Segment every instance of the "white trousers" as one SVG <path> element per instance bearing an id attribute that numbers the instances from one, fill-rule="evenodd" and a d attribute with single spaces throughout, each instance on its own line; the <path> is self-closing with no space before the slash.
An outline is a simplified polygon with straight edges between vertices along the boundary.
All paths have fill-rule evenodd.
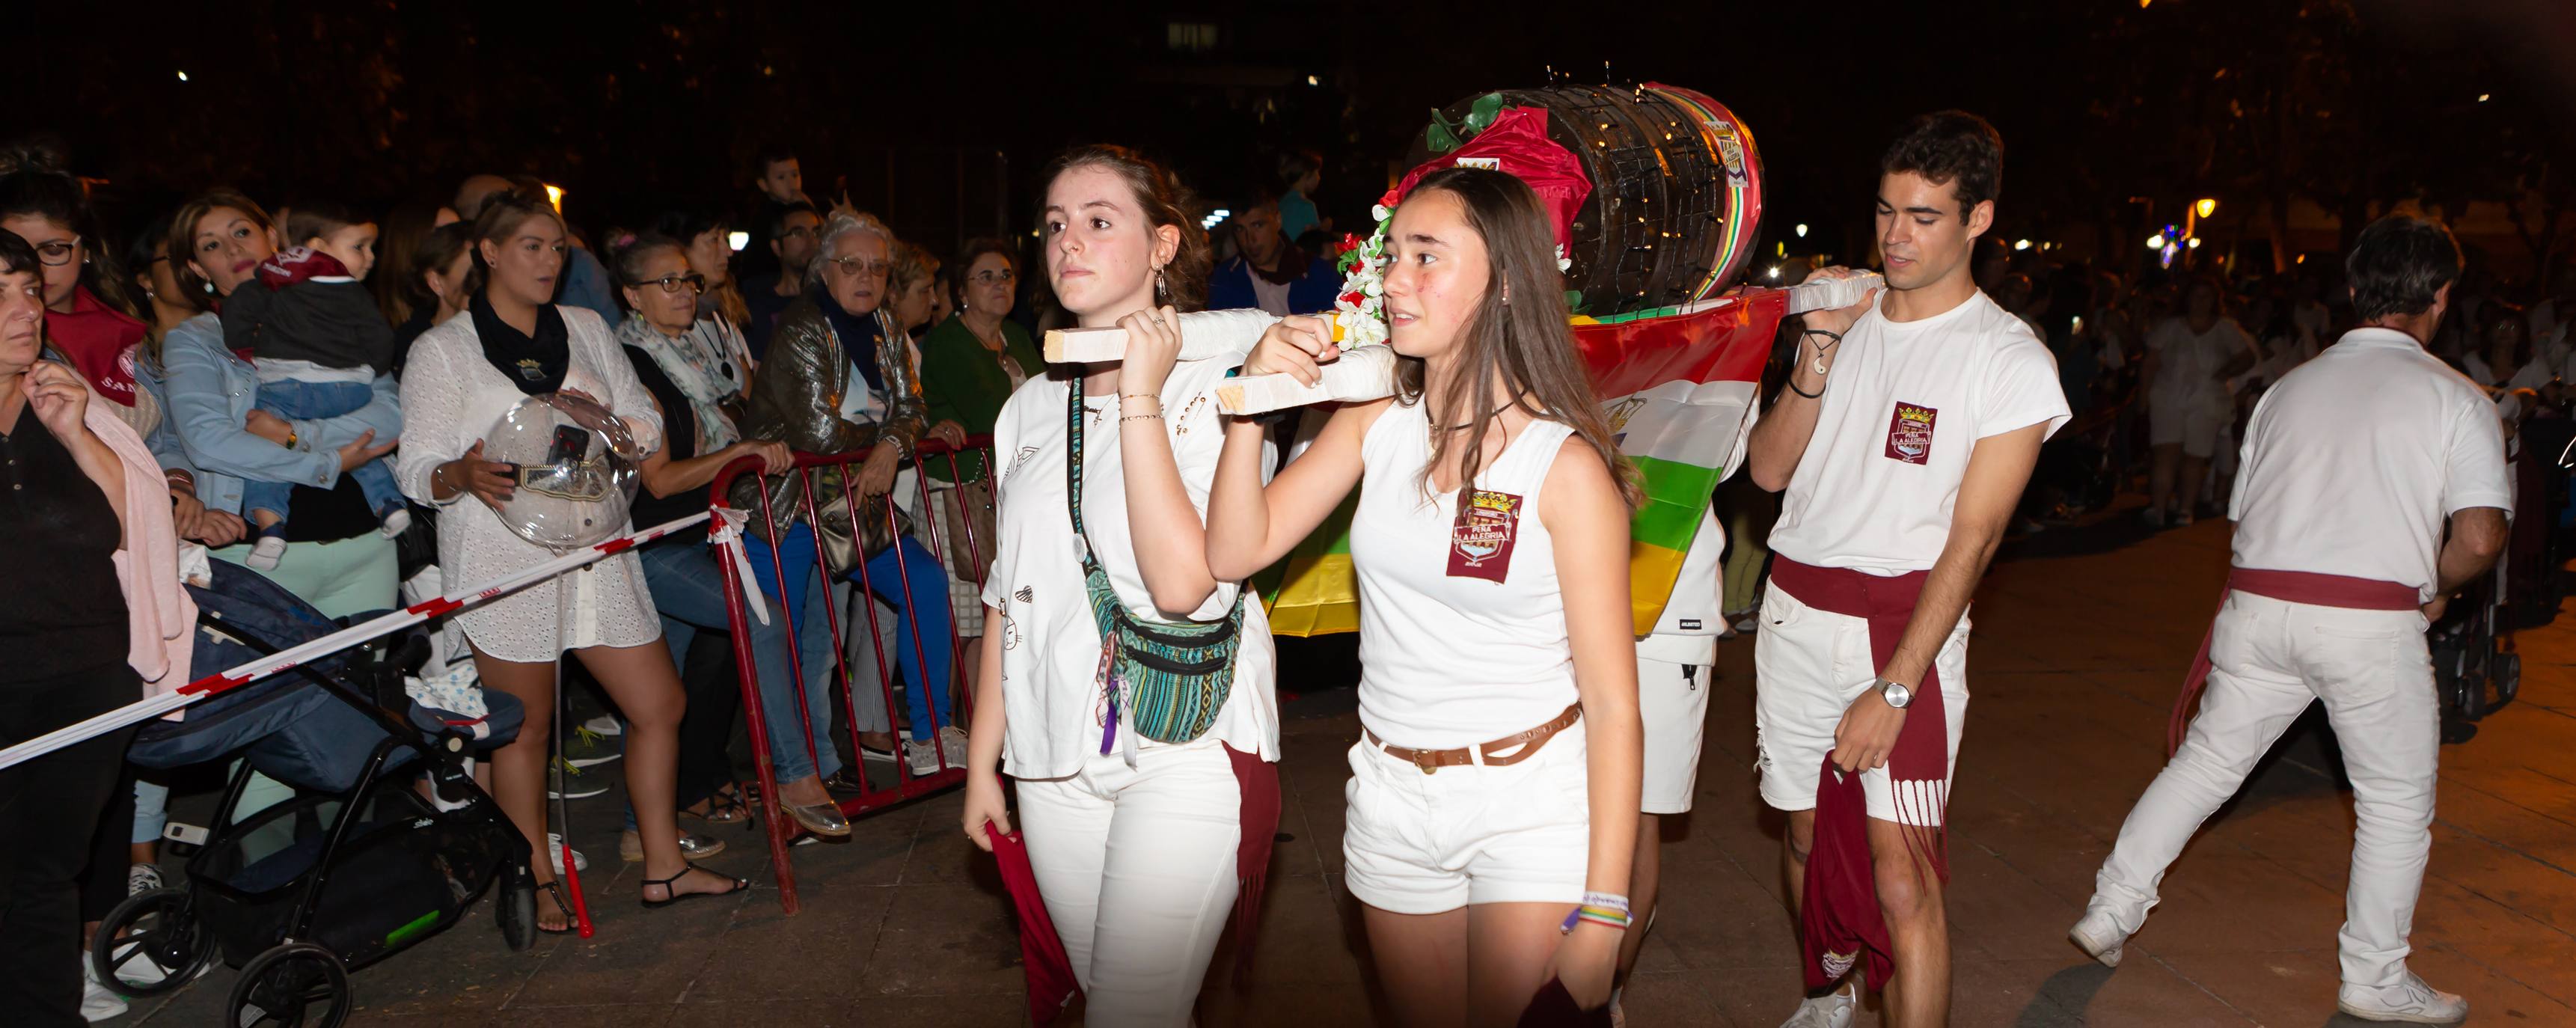
<path id="1" fill-rule="evenodd" d="M 1018 782 L 1019 817 L 1037 883 L 1086 997 L 1086 1023 L 1106 1026 L 1187 1026 L 1207 968 L 1238 893 L 1241 791 L 1222 743 L 1210 738 L 1181 746 L 1140 748 L 1137 768 L 1131 770 L 1118 753 L 1092 757 L 1070 778 Z"/>
<path id="2" fill-rule="evenodd" d="M 2342 978 L 2351 985 L 2388 986 L 2403 982 L 2411 922 L 2428 856 L 2436 786 L 2439 713 L 2421 613 L 2410 611 L 2364 611 L 2305 605 L 2239 592 L 2229 596 L 2213 630 L 2210 677 L 2183 745 L 2133 808 L 2098 878 L 2093 902 L 2108 907 L 2124 932 L 2135 932 L 2157 900 L 2160 879 L 2202 822 L 2236 792 L 2253 766 L 2312 700 L 2323 700 L 2353 789 L 2357 823 L 2347 897 L 2347 919 L 2338 935 Z"/>

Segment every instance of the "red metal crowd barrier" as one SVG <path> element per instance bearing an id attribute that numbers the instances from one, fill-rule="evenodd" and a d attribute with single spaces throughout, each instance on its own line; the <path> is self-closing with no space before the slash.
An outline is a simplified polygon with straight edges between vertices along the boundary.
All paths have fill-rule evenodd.
<path id="1" fill-rule="evenodd" d="M 809 758 L 833 741 L 816 733 L 803 686 L 806 655 L 798 651 L 799 632 L 788 632 L 784 654 L 760 654 L 749 644 L 751 621 L 744 590 L 758 586 L 744 581 L 732 560 L 720 560 L 742 704 L 758 775 L 759 795 L 784 912 L 792 915 L 800 909 L 789 848 L 804 829 L 784 812 L 769 743 L 774 730 L 802 731 Z M 881 788 L 869 779 L 856 723 L 860 705 L 845 645 L 841 610 L 827 599 L 824 620 L 830 631 L 831 651 L 816 657 L 831 661 L 845 707 L 851 757 L 847 775 L 862 788 L 835 803 L 850 818 L 963 784 L 964 771 L 947 767 L 953 757 L 939 731 L 916 732 L 939 753 L 940 771 L 915 776 L 899 736 L 895 746 L 895 783 Z M 865 498 L 855 493 L 855 470 L 868 456 L 862 451 L 837 455 L 795 454 L 797 510 L 772 511 L 767 490 L 761 490 L 758 510 L 750 511 L 757 534 L 775 542 L 799 520 L 812 527 L 821 523 L 813 471 L 837 466 L 851 471 L 838 476 L 852 539 L 865 538 L 858 525 L 862 514 L 893 518 L 893 495 Z M 960 518 L 967 529 L 953 547 L 940 545 L 947 526 L 931 505 L 932 481 L 918 469 L 944 461 L 953 483 L 959 480 L 959 457 L 985 452 L 987 480 L 999 469 L 990 459 L 990 436 L 971 436 L 959 447 L 929 437 L 918 441 L 914 490 L 919 514 L 914 537 L 934 554 L 948 552 L 978 568 L 990 561 L 991 541 L 975 538 L 974 517 Z M 952 683 L 924 682 L 925 699 L 934 720 L 965 729 L 971 714 L 972 690 L 962 688 L 972 654 L 962 642 L 953 609 L 944 639 L 924 639 L 919 617 L 906 617 L 910 637 L 891 640 L 895 646 L 912 646 L 917 665 L 927 666 L 925 647 L 943 645 L 952 653 Z M 898 661 L 889 658 L 888 633 L 879 620 L 864 556 L 847 574 L 856 587 L 857 606 L 865 611 L 878 674 L 876 686 L 891 728 L 898 710 Z M 798 704 L 799 725 L 771 724 L 758 682 L 761 659 L 785 659 Z M 711 494 L 721 506 L 738 476 L 759 474 L 760 459 L 747 456 L 725 466 L 711 483 Z M 899 583 L 911 612 L 909 557 L 896 549 Z M 813 558 L 827 591 L 834 577 L 818 537 Z M 778 548 L 773 545 L 768 558 L 782 588 L 789 578 Z M 772 602 L 772 619 L 790 617 L 784 603 Z M 966 503 L 962 490 L 951 501 Z M 957 686 L 956 701 L 947 696 Z"/>

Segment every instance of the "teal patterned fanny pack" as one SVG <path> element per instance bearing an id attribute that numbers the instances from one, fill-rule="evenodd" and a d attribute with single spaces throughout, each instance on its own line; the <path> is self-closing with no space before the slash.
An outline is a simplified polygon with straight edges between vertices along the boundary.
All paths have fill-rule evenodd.
<path id="1" fill-rule="evenodd" d="M 1231 692 L 1234 659 L 1240 644 L 1244 599 L 1240 593 L 1224 619 L 1168 623 L 1138 621 L 1117 597 L 1107 575 L 1095 558 L 1082 521 L 1085 392 L 1078 373 L 1070 389 L 1068 407 L 1068 506 L 1075 531 L 1081 540 L 1086 590 L 1104 643 L 1097 680 L 1106 692 L 1108 704 L 1100 752 L 1107 755 L 1112 750 L 1122 714 L 1137 735 L 1163 743 L 1186 743 L 1202 737 L 1213 725 Z"/>

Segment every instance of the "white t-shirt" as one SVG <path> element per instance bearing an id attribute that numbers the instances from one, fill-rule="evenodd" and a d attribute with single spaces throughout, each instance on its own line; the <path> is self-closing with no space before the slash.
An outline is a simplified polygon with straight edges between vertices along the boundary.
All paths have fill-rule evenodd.
<path id="1" fill-rule="evenodd" d="M 1705 511 L 1684 558 L 1671 595 L 1651 633 L 1636 642 L 1638 656 L 1671 663 L 1706 666 L 1715 664 L 1718 633 L 1727 626 L 1721 610 L 1723 585 L 1720 563 L 1727 544 L 1726 532 L 1712 510 Z"/>
<path id="2" fill-rule="evenodd" d="M 2196 406 L 2212 409 L 2224 409 L 2228 391 L 2218 372 L 2232 360 L 2251 352 L 2251 339 L 2233 320 L 2220 318 L 2205 332 L 2193 332 L 2185 318 L 2174 317 L 2157 326 L 2146 338 L 2146 348 L 2159 357 L 2158 372 L 2150 387 L 2150 403 L 2155 406 L 2175 410 Z"/>
<path id="3" fill-rule="evenodd" d="M 2229 517 L 2235 521 L 2234 566 L 2340 575 L 2416 586 L 2427 601 L 2432 597 L 2444 521 L 2456 511 L 2477 507 L 2511 510 L 2501 426 L 2489 398 L 2466 378 L 2426 353 L 2412 337 L 2392 329 L 2355 329 L 2265 394 L 2249 424 Z"/>
<path id="4" fill-rule="evenodd" d="M 1813 434 L 1786 490 L 1770 543 L 1774 552 L 1812 566 L 1854 569 L 1888 578 L 1932 567 L 1948 541 L 1954 504 L 1975 442 L 2043 422 L 2051 435 L 2070 418 L 2052 355 L 2024 323 L 1979 293 L 1948 312 L 1912 322 L 1891 322 L 1884 315 L 1885 299 L 1855 322 L 1838 346 Z"/>
<path id="5" fill-rule="evenodd" d="M 1005 773 L 1024 779 L 1060 778 L 1077 772 L 1085 758 L 1100 754 L 1106 708 L 1098 674 L 1102 642 L 1087 594 L 1080 556 L 1084 543 L 1074 532 L 1067 504 L 1067 379 L 1035 376 L 1013 394 L 995 422 L 995 454 L 1003 469 L 998 482 L 995 563 L 981 594 L 986 606 L 1002 612 L 986 629 L 1003 633 L 1002 682 L 1007 714 Z M 1088 536 L 1117 596 L 1139 620 L 1172 621 L 1156 611 L 1135 559 L 1125 497 L 1117 396 L 1087 395 L 1084 518 Z M 1229 370 L 1225 361 L 1185 361 L 1175 367 L 1161 391 L 1165 428 L 1186 493 L 1203 520 L 1224 436 L 1213 392 Z M 1209 735 L 1241 751 L 1279 759 L 1275 651 L 1265 611 L 1256 596 L 1246 603 L 1231 692 Z M 1222 582 L 1190 618 L 1209 621 L 1226 615 L 1242 587 Z M 1161 745 L 1139 738 L 1140 749 Z"/>
<path id="6" fill-rule="evenodd" d="M 2508 377 L 2500 379 L 2483 354 L 2469 354 L 2461 360 L 2466 374 L 2475 384 L 2500 389 L 2537 389 L 2547 386 L 2554 376 L 2545 358 L 2536 354 Z"/>

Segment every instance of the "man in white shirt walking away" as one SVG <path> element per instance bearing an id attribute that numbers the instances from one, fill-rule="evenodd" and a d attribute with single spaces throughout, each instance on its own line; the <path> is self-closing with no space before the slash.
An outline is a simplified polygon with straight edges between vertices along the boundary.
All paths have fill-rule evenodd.
<path id="1" fill-rule="evenodd" d="M 1783 862 L 1799 914 L 1808 998 L 1787 1025 L 1847 1028 L 1857 991 L 1825 991 L 1857 969 L 1886 994 L 1886 1023 L 1901 1028 L 1946 1024 L 1951 963 L 1944 901 L 1946 804 L 1967 702 L 1965 662 L 1968 603 L 2011 519 L 2044 440 L 2070 415 L 2050 353 L 2027 325 L 1979 291 L 1969 273 L 1973 243 L 1992 225 L 2003 157 L 2000 136 L 1977 116 L 1953 110 L 1919 117 L 1883 156 L 1875 217 L 1887 288 L 1851 308 L 1808 315 L 1786 389 L 1749 435 L 1747 466 L 1758 486 L 1786 492 L 1769 544 L 1776 554 L 1757 636 L 1757 727 L 1764 801 L 1790 815 Z"/>
<path id="2" fill-rule="evenodd" d="M 2126 820 L 2072 941 L 2108 966 L 2158 900 L 2158 882 L 2204 819 L 2235 793 L 2254 764 L 2311 701 L 2323 700 L 2352 784 L 2357 823 L 2340 951 L 2342 1012 L 2365 1020 L 2444 1024 L 2466 1017 L 2466 1000 L 2433 989 L 2407 968 L 2408 938 L 2429 850 L 2437 770 L 2439 712 L 2424 631 L 2455 591 L 2489 569 L 2506 543 L 2509 497 L 2501 430 L 2491 403 L 2471 382 L 2423 350 L 2445 313 L 2462 258 L 2448 230 L 2429 220 L 2392 215 L 2364 229 L 2346 263 L 2355 312 L 2364 323 L 2267 392 L 2251 417 L 2230 518 L 2236 522 L 2229 590 L 2174 715 L 2179 748 Z"/>

